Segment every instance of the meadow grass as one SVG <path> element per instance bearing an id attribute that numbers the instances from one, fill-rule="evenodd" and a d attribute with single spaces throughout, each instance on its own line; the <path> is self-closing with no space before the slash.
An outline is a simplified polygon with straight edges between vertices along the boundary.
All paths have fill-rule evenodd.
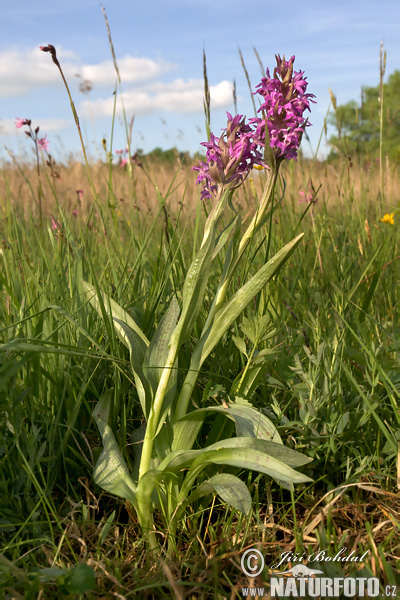
<path id="1" fill-rule="evenodd" d="M 241 553 L 252 546 L 263 551 L 267 570 L 287 551 L 308 555 L 323 549 L 331 557 L 343 548 L 365 558 L 361 563 L 317 563 L 327 576 L 378 576 L 382 587 L 400 585 L 397 572 L 399 552 L 399 327 L 398 320 L 399 242 L 397 217 L 399 184 L 396 166 L 380 162 L 366 169 L 346 157 L 333 163 L 302 159 L 283 165 L 278 190 L 283 200 L 271 219 L 270 236 L 260 230 L 230 288 L 230 297 L 280 249 L 299 233 L 305 234 L 295 253 L 269 286 L 261 290 L 204 363 L 191 399 L 195 407 L 219 404 L 232 400 L 254 354 L 263 350 L 266 367 L 252 387 L 251 402 L 275 423 L 285 445 L 313 459 L 302 471 L 314 480 L 288 491 L 266 476 L 243 470 L 239 474 L 251 493 L 253 509 L 246 517 L 215 497 L 211 505 L 200 501 L 189 506 L 179 528 L 173 554 L 164 552 L 167 535 L 160 514 L 155 526 L 162 551 L 156 560 L 148 550 L 132 505 L 106 493 L 93 483 L 93 469 L 103 447 L 91 415 L 104 392 L 112 394 L 111 426 L 128 467 L 132 469 L 143 418 L 126 350 L 122 347 L 109 320 L 102 320 L 89 304 L 81 286 L 82 278 L 103 290 L 130 314 L 150 340 L 173 294 L 180 290 L 200 239 L 208 205 L 200 203 L 190 163 L 177 157 L 173 164 L 145 157 L 125 170 L 100 161 L 90 165 L 90 181 L 85 166 L 75 161 L 42 167 L 39 187 L 36 167 L 14 158 L 3 166 L 1 186 L 1 324 L 0 535 L 0 588 L 5 598 L 113 597 L 120 598 L 240 598 L 242 587 L 264 586 L 262 578 L 246 578 L 240 566 Z M 180 350 L 178 380 L 182 382 L 215 292 L 221 262 L 211 274 L 197 328 Z M 246 224 L 262 193 L 265 175 L 255 171 L 235 195 L 235 206 Z M 395 224 L 380 221 L 384 214 L 395 212 Z M 222 435 L 210 426 L 209 437 Z M 227 425 L 225 437 L 234 433 Z"/>
<path id="2" fill-rule="evenodd" d="M 80 164 L 66 165 L 54 191 L 51 180 L 44 183 L 43 222 L 41 229 L 28 181 L 35 196 L 35 171 L 26 166 L 3 168 L 2 212 L 1 399 L 1 582 L 6 597 L 57 597 L 90 589 L 93 582 L 75 566 L 84 564 L 96 573 L 96 586 L 87 596 L 222 598 L 240 597 L 240 586 L 252 585 L 240 571 L 240 552 L 253 545 L 263 549 L 267 565 L 276 563 L 283 551 L 329 550 L 330 555 L 344 546 L 360 555 L 369 550 L 362 564 L 340 565 L 344 573 L 375 574 L 383 584 L 396 584 L 396 559 L 399 555 L 397 473 L 399 423 L 398 226 L 380 222 L 383 213 L 396 209 L 397 173 L 389 174 L 394 196 L 387 192 L 384 206 L 379 201 L 379 169 L 371 172 L 302 160 L 285 168 L 285 199 L 274 216 L 271 253 L 302 231 L 306 233 L 299 248 L 267 291 L 262 291 L 207 361 L 198 380 L 193 400 L 196 405 L 229 399 L 255 345 L 248 326 L 268 314 L 267 334 L 256 346 L 270 351 L 267 371 L 256 387 L 252 401 L 275 422 L 285 443 L 314 459 L 304 470 L 315 482 L 297 487 L 294 496 L 264 476 L 243 472 L 253 499 L 252 515 L 246 518 L 215 500 L 211 507 L 195 505 L 182 523 L 174 558 L 151 565 L 130 506 L 102 492 L 92 482 L 93 467 L 100 452 L 99 435 L 90 415 L 105 389 L 113 388 L 112 428 L 129 466 L 136 441 L 131 434 L 141 423 L 139 405 L 126 354 L 111 328 L 105 327 L 80 292 L 79 279 L 95 282 L 132 315 L 149 337 L 163 313 L 166 299 L 181 284 L 191 259 L 191 240 L 198 238 L 200 226 L 194 178 L 186 166 L 156 164 L 134 168 L 135 199 L 130 192 L 131 180 L 121 169 L 112 168 L 112 189 L 108 165 L 92 165 L 93 177 L 101 203 L 97 207 L 90 199 Z M 230 293 L 265 262 L 265 245 L 261 233 Z M 244 214 L 257 198 L 261 177 L 257 174 L 246 182 L 238 201 Z M 299 203 L 310 179 L 318 191 L 316 204 Z M 179 362 L 182 373 L 193 342 L 189 339 Z M 339 566 L 324 564 L 326 574 L 338 573 Z M 208 297 L 212 298 L 214 279 L 211 275 Z M 51 214 L 58 222 L 58 229 L 51 229 Z M 85 188 L 80 205 L 76 190 Z"/>

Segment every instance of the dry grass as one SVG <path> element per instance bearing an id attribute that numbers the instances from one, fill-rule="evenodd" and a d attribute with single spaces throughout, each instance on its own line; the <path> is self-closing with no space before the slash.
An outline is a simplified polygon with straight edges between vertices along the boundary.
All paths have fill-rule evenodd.
<path id="1" fill-rule="evenodd" d="M 156 213 L 160 204 L 156 188 L 163 197 L 168 196 L 166 204 L 171 216 L 182 210 L 184 216 L 195 215 L 199 189 L 195 184 L 196 176 L 190 169 L 190 165 L 181 164 L 178 157 L 174 164 L 158 162 L 150 163 L 144 159 L 142 166 L 133 165 L 133 180 L 126 169 L 112 166 L 112 189 L 110 185 L 109 165 L 99 162 L 91 165 L 92 176 L 100 202 L 111 206 L 117 215 L 129 221 L 132 208 L 145 215 Z M 381 194 L 378 163 L 368 168 L 337 162 L 332 164 L 300 160 L 296 163 L 285 165 L 282 171 L 286 186 L 286 202 L 291 201 L 294 206 L 299 205 L 299 211 L 303 209 L 300 191 L 310 194 L 310 180 L 314 190 L 318 191 L 318 201 L 333 209 L 349 202 L 349 198 L 354 202 L 373 206 L 380 201 Z M 92 194 L 84 165 L 76 161 L 61 165 L 55 165 L 54 169 L 59 173 L 60 178 L 52 177 L 51 170 L 46 166 L 42 167 L 41 175 L 43 191 L 43 217 L 48 218 L 58 212 L 57 201 L 67 216 L 78 216 L 86 221 L 93 208 Z M 27 164 L 19 165 L 8 163 L 3 170 L 3 177 L 0 183 L 0 198 L 9 200 L 13 208 L 26 219 L 30 211 L 37 212 L 37 195 L 38 179 L 36 168 Z M 385 201 L 381 207 L 384 212 L 395 209 L 400 190 L 398 169 L 387 162 L 385 174 Z M 239 209 L 244 209 L 261 190 L 260 174 L 256 171 L 235 197 Z"/>

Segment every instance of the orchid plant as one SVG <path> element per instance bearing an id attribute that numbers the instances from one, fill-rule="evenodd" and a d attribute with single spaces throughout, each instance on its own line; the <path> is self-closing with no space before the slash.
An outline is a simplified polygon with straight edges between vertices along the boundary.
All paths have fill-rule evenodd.
<path id="1" fill-rule="evenodd" d="M 204 496 L 218 494 L 223 501 L 246 514 L 251 510 L 251 497 L 245 484 L 237 475 L 222 471 L 207 477 L 208 466 L 213 465 L 250 469 L 270 476 L 289 489 L 295 484 L 310 481 L 308 477 L 295 469 L 309 462 L 308 458 L 285 446 L 273 422 L 249 402 L 258 380 L 267 351 L 262 350 L 254 354 L 235 388 L 235 398 L 230 402 L 196 409 L 190 400 L 202 366 L 223 336 L 254 298 L 274 276 L 297 248 L 303 236 L 299 235 L 278 252 L 229 298 L 228 293 L 234 275 L 255 235 L 268 221 L 274 209 L 273 197 L 280 166 L 284 160 L 296 158 L 304 130 L 309 124 L 304 115 L 314 95 L 306 93 L 307 82 L 302 71 L 293 72 L 294 55 L 289 61 L 276 55 L 277 65 L 271 77 L 269 70 L 254 92 L 262 97 L 259 116 L 248 121 L 240 115 L 232 116 L 228 113 L 227 127 L 219 138 L 213 134 L 203 145 L 206 149 L 206 159 L 193 168 L 198 174 L 197 183 L 202 184 L 201 199 L 212 204 L 204 227 L 203 239 L 186 275 L 180 299 L 174 296 L 150 341 L 134 319 L 113 300 L 91 284 L 83 281 L 83 288 L 89 302 L 103 318 L 111 319 L 117 334 L 128 349 L 137 392 L 143 413 L 144 425 L 132 434 L 136 450 L 133 473 L 129 471 L 109 424 L 112 393 L 108 391 L 100 400 L 93 414 L 103 441 L 103 450 L 94 469 L 94 481 L 104 490 L 128 500 L 135 509 L 143 532 L 152 550 L 158 549 L 154 518 L 155 511 L 161 510 L 172 549 L 178 525 L 189 505 Z M 224 259 L 217 290 L 192 353 L 189 367 L 182 384 L 177 384 L 179 350 L 192 333 L 199 316 L 213 264 L 221 254 Z M 249 225 L 242 231 L 240 214 L 234 209 L 232 202 L 234 194 L 254 167 L 266 170 L 267 183 Z M 193 448 L 206 419 L 216 417 L 204 447 Z M 234 424 L 236 436 L 220 440 L 221 424 L 226 418 Z M 222 218 L 231 215 L 225 228 L 221 228 Z"/>

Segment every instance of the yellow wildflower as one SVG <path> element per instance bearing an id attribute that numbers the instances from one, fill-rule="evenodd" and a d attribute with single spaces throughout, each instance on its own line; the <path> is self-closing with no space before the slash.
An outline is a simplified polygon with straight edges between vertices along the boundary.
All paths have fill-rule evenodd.
<path id="1" fill-rule="evenodd" d="M 382 222 L 390 224 L 394 224 L 394 213 L 388 214 L 388 213 L 384 215 L 383 218 L 380 219 Z"/>

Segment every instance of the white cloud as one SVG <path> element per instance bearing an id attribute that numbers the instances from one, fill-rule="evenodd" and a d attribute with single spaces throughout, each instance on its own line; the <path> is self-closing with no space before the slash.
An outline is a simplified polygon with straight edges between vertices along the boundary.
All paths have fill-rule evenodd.
<path id="1" fill-rule="evenodd" d="M 174 68 L 172 64 L 162 60 L 158 62 L 148 58 L 138 58 L 127 55 L 122 58 L 117 60 L 117 64 L 122 81 L 122 83 L 138 83 L 151 80 L 160 76 L 161 74 Z M 109 60 L 97 65 L 85 65 L 80 69 L 80 73 L 83 78 L 91 81 L 95 85 L 110 86 L 116 81 L 116 72 L 114 66 L 113 61 Z"/>
<path id="2" fill-rule="evenodd" d="M 0 53 L 0 97 L 15 97 L 26 95 L 33 89 L 49 87 L 56 87 L 61 85 L 60 75 L 49 54 L 43 52 L 38 48 L 25 51 L 17 50 L 7 50 Z M 57 54 L 66 77 L 70 83 L 77 73 L 84 79 L 90 80 L 95 88 L 102 86 L 113 86 L 116 79 L 116 74 L 112 60 L 107 60 L 98 64 L 88 65 L 81 65 L 76 53 L 57 47 Z M 117 60 L 118 66 L 123 83 L 139 83 L 155 79 L 164 73 L 173 69 L 174 65 L 165 61 L 134 57 L 127 55 Z"/>
<path id="3" fill-rule="evenodd" d="M 203 79 L 186 79 L 178 78 L 173 81 L 165 81 L 165 73 L 177 67 L 167 61 L 126 55 L 117 61 L 124 89 L 124 105 L 128 115 L 142 116 L 160 112 L 169 112 L 181 114 L 194 114 L 203 112 L 204 84 Z M 57 68 L 52 61 L 50 55 L 36 48 L 29 50 L 11 49 L 0 53 L 0 96 L 7 99 L 10 108 L 14 99 L 39 90 L 48 104 L 50 96 L 46 97 L 52 88 L 62 91 L 63 85 Z M 78 83 L 75 76 L 79 74 L 82 79 L 91 81 L 93 85 L 93 93 L 78 105 L 78 116 L 91 118 L 112 117 L 114 109 L 114 97 L 112 93 L 116 79 L 116 75 L 112 59 L 96 64 L 82 65 L 80 59 L 74 52 L 58 47 L 57 54 L 68 82 Z M 226 108 L 232 104 L 232 82 L 224 80 L 210 87 L 211 109 Z M 68 126 L 70 121 L 61 119 L 44 119 L 39 124 L 42 131 L 50 132 L 60 130 Z M 16 131 L 13 117 L 29 117 L 29 112 L 22 114 L 6 114 L 7 119 L 0 121 L 0 130 L 4 135 Z M 121 102 L 117 98 L 117 114 L 121 115 Z M 105 97 L 104 88 L 108 90 L 109 95 Z"/>
<path id="4" fill-rule="evenodd" d="M 141 86 L 140 90 L 132 89 L 124 92 L 124 105 L 127 113 L 141 116 L 164 111 L 180 113 L 197 113 L 203 111 L 204 84 L 202 80 L 194 79 L 186 80 L 178 79 L 170 83 L 154 82 L 145 87 Z M 78 112 L 84 116 L 89 116 L 93 114 L 97 117 L 112 116 L 114 108 L 114 97 L 109 98 L 82 102 Z M 232 83 L 225 80 L 214 86 L 210 86 L 211 105 L 213 109 L 222 108 L 232 103 Z M 121 114 L 122 110 L 121 105 L 117 101 L 117 114 Z"/>
<path id="5" fill-rule="evenodd" d="M 14 97 L 24 95 L 34 88 L 49 86 L 59 84 L 60 76 L 56 67 L 47 53 L 43 53 L 39 48 L 24 52 L 16 50 L 8 50 L 0 53 L 0 95 L 4 97 Z M 70 59 L 72 53 L 68 53 Z"/>

